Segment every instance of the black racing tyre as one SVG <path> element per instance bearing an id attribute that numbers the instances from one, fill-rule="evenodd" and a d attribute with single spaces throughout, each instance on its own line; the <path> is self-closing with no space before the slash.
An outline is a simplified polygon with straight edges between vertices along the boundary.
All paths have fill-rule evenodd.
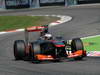
<path id="1" fill-rule="evenodd" d="M 25 56 L 25 42 L 22 40 L 16 40 L 14 43 L 14 55 L 16 60 L 20 60 L 24 58 Z"/>
<path id="2" fill-rule="evenodd" d="M 40 45 L 37 43 L 33 42 L 32 44 L 31 42 L 31 49 L 30 53 L 31 55 L 30 54 L 32 63 L 40 63 L 41 61 L 37 59 L 36 54 L 40 54 L 41 52 Z"/>
<path id="3" fill-rule="evenodd" d="M 78 50 L 84 50 L 84 48 L 82 40 L 80 38 L 77 38 L 73 39 L 71 43 L 71 47 L 72 53 Z"/>
<path id="4" fill-rule="evenodd" d="M 30 55 L 31 53 L 31 57 L 34 61 L 35 58 L 35 55 L 38 54 L 42 53 L 41 52 L 40 45 L 38 43 L 34 42 L 32 43 L 31 44 L 31 49 L 30 53 L 31 51 Z"/>

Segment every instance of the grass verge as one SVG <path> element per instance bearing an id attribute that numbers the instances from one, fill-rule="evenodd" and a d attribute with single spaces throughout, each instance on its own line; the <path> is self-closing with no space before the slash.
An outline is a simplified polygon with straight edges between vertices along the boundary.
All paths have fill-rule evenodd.
<path id="1" fill-rule="evenodd" d="M 83 39 L 84 47 L 85 45 L 85 50 L 90 51 L 100 51 L 100 36 L 95 37 L 91 38 Z"/>
<path id="2" fill-rule="evenodd" d="M 3 31 L 16 29 L 29 27 L 34 26 L 35 26 L 39 25 L 37 26 L 42 25 L 48 24 L 59 19 L 60 18 L 54 17 L 52 17 L 48 16 L 50 17 L 46 16 L 0 16 L 0 31 Z"/>

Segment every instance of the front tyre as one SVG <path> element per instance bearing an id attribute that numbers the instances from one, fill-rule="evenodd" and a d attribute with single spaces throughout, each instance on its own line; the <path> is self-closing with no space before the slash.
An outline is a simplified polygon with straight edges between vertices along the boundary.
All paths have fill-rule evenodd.
<path id="1" fill-rule="evenodd" d="M 72 53 L 73 53 L 79 50 L 83 50 L 84 53 L 84 48 L 82 40 L 80 38 L 76 38 L 74 39 L 73 39 L 71 43 L 71 47 Z M 73 59 L 77 60 L 82 60 L 83 56 L 84 55 L 80 56 L 77 57 Z"/>
<path id="2" fill-rule="evenodd" d="M 16 40 L 14 43 L 14 55 L 16 60 L 20 60 L 24 58 L 25 56 L 25 42 L 22 40 Z"/>
<path id="3" fill-rule="evenodd" d="M 82 40 L 80 38 L 77 38 L 73 39 L 71 43 L 71 47 L 72 53 L 78 50 L 84 50 L 84 48 Z"/>

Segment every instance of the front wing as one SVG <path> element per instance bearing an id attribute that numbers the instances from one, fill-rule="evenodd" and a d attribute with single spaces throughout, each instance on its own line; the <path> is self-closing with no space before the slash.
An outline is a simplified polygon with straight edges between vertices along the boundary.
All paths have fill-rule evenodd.
<path id="1" fill-rule="evenodd" d="M 67 54 L 66 52 L 66 57 L 64 57 L 65 59 L 70 58 L 74 58 L 72 59 L 79 57 L 83 58 L 84 57 L 86 56 L 86 51 L 80 50 L 77 51 L 73 53 Z M 59 59 L 60 61 L 61 57 L 60 58 L 52 55 L 47 55 L 41 54 L 37 54 L 36 56 L 35 54 L 36 60 L 44 61 L 42 60 L 58 60 Z"/>

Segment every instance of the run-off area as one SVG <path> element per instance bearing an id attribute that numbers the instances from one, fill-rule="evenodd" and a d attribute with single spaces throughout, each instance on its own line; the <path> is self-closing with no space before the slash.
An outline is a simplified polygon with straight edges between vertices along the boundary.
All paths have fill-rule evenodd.
<path id="1" fill-rule="evenodd" d="M 83 40 L 84 47 L 88 54 L 88 56 L 100 56 L 100 35 L 96 36 L 94 36 L 81 39 Z"/>

